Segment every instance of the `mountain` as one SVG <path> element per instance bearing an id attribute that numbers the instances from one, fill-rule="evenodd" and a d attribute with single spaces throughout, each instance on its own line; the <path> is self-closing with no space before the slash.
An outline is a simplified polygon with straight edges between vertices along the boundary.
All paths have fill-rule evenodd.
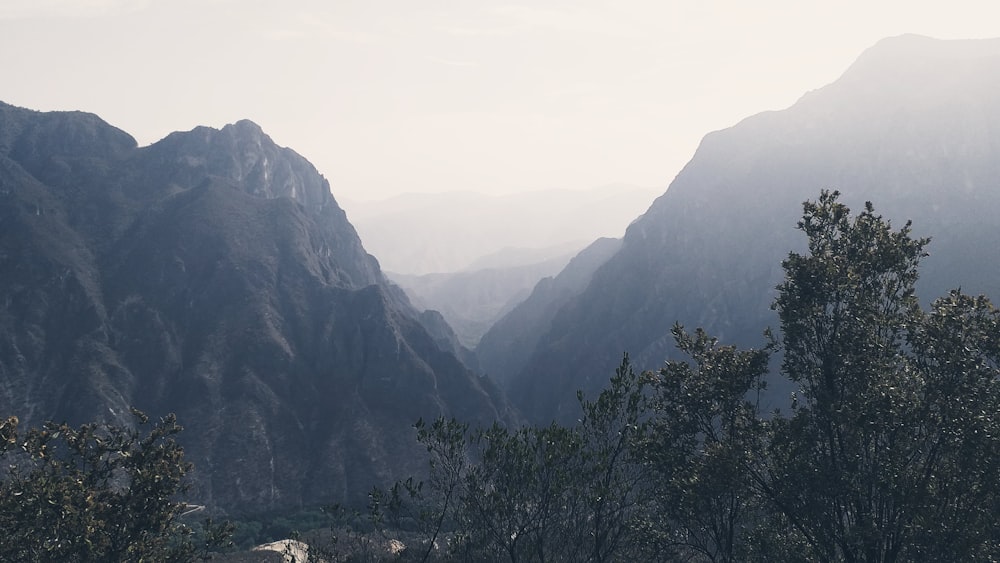
<path id="1" fill-rule="evenodd" d="M 497 196 L 466 192 L 451 192 L 432 194 L 404 194 L 379 202 L 350 201 L 345 203 L 348 214 L 368 248 L 378 257 L 383 268 L 391 272 L 414 275 L 478 270 L 487 267 L 528 265 L 575 252 L 600 237 L 620 237 L 631 220 L 647 208 L 660 190 L 620 184 L 585 190 L 546 190 Z"/>
<path id="2" fill-rule="evenodd" d="M 195 469 L 191 500 L 231 512 L 254 512 L 326 502 L 356 501 L 373 486 L 415 472 L 419 457 L 410 426 L 418 418 L 445 414 L 480 423 L 511 419 L 511 413 L 492 384 L 469 371 L 456 356 L 448 326 L 421 316 L 386 278 L 331 194 L 328 182 L 301 156 L 274 143 L 257 125 L 245 120 L 219 130 L 200 127 L 139 149 L 132 137 L 90 114 L 75 112 L 40 113 L 0 103 L 0 412 L 17 415 L 26 426 L 46 420 L 129 422 L 128 409 L 132 405 L 155 417 L 174 411 L 186 429 L 181 438 Z"/>
<path id="3" fill-rule="evenodd" d="M 482 337 L 475 349 L 479 368 L 500 384 L 505 385 L 521 370 L 542 337 L 549 330 L 553 319 L 561 307 L 586 288 L 596 270 L 621 247 L 621 239 L 601 238 L 576 255 L 556 276 L 544 278 L 535 285 L 529 296 L 495 322 Z"/>
<path id="4" fill-rule="evenodd" d="M 438 311 L 453 329 L 464 346 L 474 348 L 482 336 L 498 318 L 525 299 L 538 281 L 543 278 L 557 273 L 570 261 L 572 254 L 520 266 L 490 267 L 469 271 L 416 275 L 386 273 L 392 280 L 404 289 L 415 306 L 425 309 Z"/>
<path id="5" fill-rule="evenodd" d="M 478 258 L 457 272 L 472 272 L 490 269 L 500 269 L 515 268 L 546 263 L 551 264 L 560 264 L 560 268 L 566 265 L 569 259 L 583 248 L 579 241 L 541 248 L 530 248 L 506 247 Z"/>
<path id="6" fill-rule="evenodd" d="M 638 368 L 657 368 L 666 358 L 675 356 L 669 331 L 674 322 L 706 329 L 726 343 L 761 346 L 763 328 L 779 326 L 770 306 L 783 275 L 780 263 L 790 250 L 803 251 L 804 236 L 795 229 L 803 201 L 817 198 L 822 188 L 839 189 L 851 209 L 860 209 L 867 199 L 897 226 L 912 218 L 916 236 L 933 236 L 917 288 L 925 302 L 959 285 L 965 292 L 1000 297 L 1000 62 L 1000 40 L 944 41 L 909 35 L 883 40 L 868 50 L 835 83 L 809 93 L 788 109 L 755 115 L 726 130 L 707 134 L 693 157 L 668 188 L 626 232 L 621 248 L 595 272 L 587 288 L 561 307 L 537 345 L 529 345 L 512 354 L 528 358 L 510 383 L 511 397 L 534 421 L 567 420 L 575 416 L 577 388 L 592 394 L 602 387 L 626 350 Z M 772 400 L 781 401 L 785 390 L 776 390 Z"/>

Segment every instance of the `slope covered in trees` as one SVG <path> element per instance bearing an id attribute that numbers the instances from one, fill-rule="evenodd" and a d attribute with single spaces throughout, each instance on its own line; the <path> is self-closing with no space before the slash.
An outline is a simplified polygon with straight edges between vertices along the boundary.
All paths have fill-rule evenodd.
<path id="1" fill-rule="evenodd" d="M 414 559 L 497 561 L 797 561 L 810 562 L 993 561 L 1000 555 L 1000 535 L 993 522 L 1000 504 L 1000 312 L 987 299 L 952 290 L 923 309 L 914 288 L 929 240 L 912 236 L 909 223 L 896 229 L 869 204 L 854 215 L 835 192 L 823 192 L 817 201 L 806 202 L 798 229 L 806 235 L 805 251 L 789 253 L 781 265 L 784 276 L 773 304 L 780 318 L 781 338 L 762 333 L 758 349 L 722 345 L 701 329 L 691 332 L 676 324 L 671 332 L 680 355 L 655 372 L 635 373 L 626 357 L 607 388 L 591 401 L 580 395 L 581 416 L 577 424 L 476 430 L 451 419 L 418 424 L 418 438 L 430 455 L 429 478 L 423 482 L 408 481 L 374 495 L 376 513 L 427 538 L 404 553 Z M 770 413 L 760 401 L 775 353 L 782 352 L 778 375 L 798 389 L 790 410 Z"/>

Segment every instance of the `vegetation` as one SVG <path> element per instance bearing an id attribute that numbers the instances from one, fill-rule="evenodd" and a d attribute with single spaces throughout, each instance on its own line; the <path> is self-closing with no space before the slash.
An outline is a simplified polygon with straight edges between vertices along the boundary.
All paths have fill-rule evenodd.
<path id="1" fill-rule="evenodd" d="M 226 543 L 231 527 L 206 521 L 196 528 L 181 522 L 181 516 L 189 507 L 176 499 L 185 489 L 183 479 L 190 467 L 174 437 L 181 429 L 172 415 L 151 425 L 147 415 L 133 410 L 138 428 L 129 429 L 113 425 L 86 424 L 78 428 L 51 422 L 18 436 L 18 421 L 14 416 L 0 423 L 0 453 L 7 468 L 0 481 L 0 561 L 191 561 Z"/>
<path id="2" fill-rule="evenodd" d="M 808 254 L 791 253 L 783 263 L 786 276 L 774 305 L 781 323 L 781 339 L 766 334 L 761 349 L 742 350 L 722 345 L 700 329 L 692 333 L 675 324 L 673 335 L 686 360 L 672 360 L 656 372 L 635 373 L 626 355 L 607 389 L 591 402 L 581 396 L 582 417 L 574 427 L 471 430 L 453 419 L 418 424 L 418 439 L 430 452 L 429 477 L 373 493 L 373 515 L 383 529 L 408 530 L 425 538 L 398 556 L 408 560 L 541 561 L 807 561 L 811 562 L 990 561 L 1000 557 L 1000 534 L 993 522 L 1000 508 L 1000 314 L 988 300 L 954 291 L 922 310 L 913 289 L 927 240 L 912 237 L 909 223 L 897 231 L 868 205 L 854 217 L 835 192 L 823 192 L 817 202 L 806 202 L 800 228 L 808 238 Z M 799 387 L 787 413 L 762 411 L 759 400 L 768 377 L 785 377 Z M 779 358 L 780 374 L 769 375 L 771 360 Z"/>
<path id="3" fill-rule="evenodd" d="M 774 304 L 782 327 L 780 340 L 766 332 L 762 348 L 745 350 L 723 345 L 703 331 L 674 326 L 672 335 L 685 359 L 668 361 L 660 370 L 636 374 L 626 354 L 607 388 L 593 400 L 580 395 L 581 419 L 573 426 L 471 429 L 455 419 L 416 423 L 418 441 L 426 447 L 429 468 L 423 481 L 411 478 L 387 490 L 373 489 L 369 515 L 321 512 L 246 528 L 245 535 L 284 534 L 309 543 L 308 559 L 328 561 L 674 561 L 697 562 L 774 561 L 886 563 L 901 561 L 994 561 L 1000 558 L 1000 532 L 993 523 L 1000 510 L 1000 314 L 988 299 L 953 291 L 923 310 L 913 288 L 928 239 L 912 238 L 909 223 L 897 231 L 868 205 L 854 217 L 834 192 L 823 192 L 817 202 L 806 202 L 800 228 L 808 238 L 808 253 L 791 253 L 782 264 L 786 275 Z M 110 426 L 48 424 L 19 438 L 16 418 L 0 423 L 0 452 L 10 469 L 0 483 L 0 559 L 15 561 L 188 561 L 199 552 L 191 530 L 178 521 L 184 505 L 176 500 L 189 467 L 173 437 L 180 428 L 170 416 L 143 433 Z M 784 377 L 798 386 L 787 413 L 763 411 L 760 398 L 770 377 Z M 292 527 L 308 522 L 329 524 L 329 533 L 293 534 Z M 233 530 L 208 525 L 202 552 Z M 136 412 L 141 429 L 149 420 Z M 780 373 L 769 371 L 780 357 Z"/>
<path id="4" fill-rule="evenodd" d="M 834 193 L 824 193 L 818 203 L 807 203 L 800 227 L 809 237 L 809 256 L 790 255 L 784 264 L 786 275 L 775 304 L 784 331 L 782 372 L 803 390 L 789 417 L 773 419 L 768 456 L 758 482 L 804 544 L 811 559 L 831 561 L 966 561 L 996 557 L 999 536 L 992 525 L 1000 497 L 1000 436 L 997 432 L 1000 421 L 1000 315 L 987 299 L 970 297 L 955 291 L 935 302 L 929 312 L 922 311 L 913 291 L 926 239 L 911 239 L 909 225 L 895 232 L 868 206 L 853 221 Z"/>

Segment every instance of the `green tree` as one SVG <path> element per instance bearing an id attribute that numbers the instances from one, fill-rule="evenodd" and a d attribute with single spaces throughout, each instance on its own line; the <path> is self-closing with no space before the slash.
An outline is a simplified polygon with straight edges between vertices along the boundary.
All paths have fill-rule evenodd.
<path id="1" fill-rule="evenodd" d="M 429 425 L 421 419 L 413 425 L 417 431 L 417 441 L 425 447 L 428 455 L 428 471 L 425 481 L 412 478 L 397 482 L 387 491 L 376 487 L 370 493 L 370 517 L 376 531 L 383 532 L 387 526 L 414 531 L 418 534 L 422 545 L 407 548 L 406 560 L 431 561 L 437 557 L 436 550 L 448 537 L 452 541 L 461 521 L 467 476 L 471 466 L 469 447 L 469 426 L 454 419 L 439 417 Z"/>
<path id="2" fill-rule="evenodd" d="M 645 382 L 632 368 L 626 354 L 609 385 L 594 401 L 580 397 L 582 416 L 578 426 L 525 427 L 513 430 L 497 425 L 474 433 L 458 422 L 439 419 L 430 425 L 418 423 L 418 440 L 426 446 L 430 458 L 427 481 L 405 480 L 386 492 L 374 491 L 376 522 L 387 520 L 398 525 L 415 524 L 423 532 L 427 547 L 447 536 L 452 558 L 459 560 L 494 561 L 616 561 L 636 555 L 645 544 L 636 539 L 652 505 L 649 464 L 640 450 L 648 434 Z M 430 548 L 421 550 L 420 560 L 428 560 L 435 555 Z"/>
<path id="3" fill-rule="evenodd" d="M 475 435 L 471 440 L 478 450 L 477 463 L 468 472 L 461 519 L 462 541 L 457 547 L 462 559 L 485 561 L 562 561 L 581 560 L 584 547 L 578 542 L 566 541 L 577 533 L 578 517 L 584 510 L 580 497 L 581 444 L 578 434 L 571 429 L 554 424 L 543 428 L 525 427 L 512 431 L 497 425 Z"/>
<path id="4" fill-rule="evenodd" d="M 923 384 L 916 399 L 917 413 L 924 425 L 911 430 L 920 432 L 920 446 L 923 453 L 921 472 L 912 484 L 921 498 L 911 519 L 912 526 L 920 531 L 903 553 L 907 559 L 931 561 L 954 560 L 995 560 L 1000 553 L 1000 536 L 995 528 L 996 515 L 1000 512 L 1000 313 L 984 296 L 972 297 L 953 290 L 949 295 L 935 301 L 929 313 L 914 330 L 909 341 L 914 357 L 915 368 Z"/>
<path id="5" fill-rule="evenodd" d="M 650 427 L 647 382 L 644 376 L 634 371 L 628 354 L 624 354 L 621 363 L 606 388 L 591 402 L 578 393 L 583 415 L 577 427 L 582 443 L 582 467 L 579 494 L 586 507 L 582 520 L 574 523 L 574 528 L 586 534 L 579 541 L 588 547 L 585 560 L 595 562 L 619 560 L 640 555 L 646 543 L 638 541 L 638 535 L 644 522 L 649 520 L 653 486 L 651 468 L 641 449 L 648 441 Z"/>
<path id="6" fill-rule="evenodd" d="M 147 416 L 138 411 L 133 411 L 138 427 L 129 429 L 113 425 L 86 424 L 76 428 L 63 424 L 47 423 L 18 437 L 16 417 L 0 423 L 1 452 L 8 471 L 0 480 L 0 561 L 190 561 L 198 554 L 192 531 L 178 520 L 187 506 L 176 497 L 185 490 L 183 478 L 192 466 L 183 459 L 183 451 L 174 438 L 181 429 L 172 414 L 151 425 Z M 218 532 L 225 529 L 208 523 L 206 533 L 214 544 L 226 541 Z"/>
<path id="7" fill-rule="evenodd" d="M 662 552 L 671 553 L 680 561 L 701 560 L 723 562 L 747 560 L 746 532 L 760 517 L 761 503 L 756 494 L 752 476 L 763 441 L 763 425 L 758 416 L 760 392 L 764 389 L 772 345 L 758 350 L 739 350 L 731 346 L 723 346 L 700 329 L 691 334 L 676 324 L 672 331 L 679 350 L 689 357 L 692 362 L 671 360 L 656 374 L 650 374 L 655 392 L 652 404 L 653 429 L 645 449 L 657 472 L 658 524 L 651 531 Z"/>
<path id="8" fill-rule="evenodd" d="M 783 373 L 800 387 L 789 418 L 774 418 L 767 470 L 757 482 L 804 544 L 813 560 L 861 562 L 971 560 L 982 553 L 995 536 L 985 516 L 996 509 L 996 490 L 1000 490 L 995 453 L 1000 433 L 992 432 L 998 420 L 995 312 L 985 299 L 970 299 L 956 293 L 937 304 L 930 316 L 922 312 L 914 292 L 918 266 L 928 240 L 911 237 L 910 223 L 896 231 L 869 204 L 854 218 L 835 192 L 823 192 L 818 202 L 806 202 L 799 228 L 808 236 L 808 254 L 791 253 L 783 263 L 786 274 L 775 303 L 782 325 Z"/>

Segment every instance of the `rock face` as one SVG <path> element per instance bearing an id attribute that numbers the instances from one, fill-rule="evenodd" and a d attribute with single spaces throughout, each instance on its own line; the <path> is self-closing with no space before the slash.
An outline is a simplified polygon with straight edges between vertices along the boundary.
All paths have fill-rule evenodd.
<path id="1" fill-rule="evenodd" d="M 219 130 L 204 128 L 174 135 L 140 149 L 129 135 L 86 113 L 38 113 L 0 103 L 0 413 L 17 414 L 26 425 L 52 419 L 78 422 L 99 419 L 128 421 L 128 407 L 135 406 L 154 416 L 175 412 L 186 429 L 181 438 L 195 467 L 193 496 L 197 502 L 232 511 L 254 511 L 356 499 L 372 486 L 414 472 L 419 457 L 410 426 L 417 418 L 447 414 L 482 423 L 511 417 L 494 386 L 470 372 L 445 345 L 455 337 L 440 325 L 432 338 L 401 291 L 386 280 L 331 194 L 326 180 L 302 157 L 273 143 L 253 122 L 242 121 Z"/>
<path id="2" fill-rule="evenodd" d="M 537 345 L 517 352 L 528 359 L 511 383 L 511 398 L 536 422 L 571 419 L 577 412 L 575 389 L 591 393 L 602 387 L 626 349 L 638 367 L 657 368 L 674 350 L 668 329 L 677 321 L 691 328 L 701 326 L 728 343 L 760 346 L 762 329 L 779 325 L 770 305 L 783 274 L 780 263 L 790 250 L 803 251 L 804 236 L 795 229 L 803 201 L 817 198 L 822 188 L 840 189 L 845 203 L 858 210 L 867 199 L 897 226 L 912 218 L 916 236 L 933 236 L 917 288 L 925 302 L 959 285 L 966 292 L 1000 298 L 1000 40 L 938 41 L 914 35 L 886 39 L 869 50 L 835 83 L 808 94 L 787 110 L 756 115 L 729 129 L 707 135 L 692 160 L 646 214 L 629 227 L 620 250 L 597 270 L 586 289 L 561 307 Z"/>

